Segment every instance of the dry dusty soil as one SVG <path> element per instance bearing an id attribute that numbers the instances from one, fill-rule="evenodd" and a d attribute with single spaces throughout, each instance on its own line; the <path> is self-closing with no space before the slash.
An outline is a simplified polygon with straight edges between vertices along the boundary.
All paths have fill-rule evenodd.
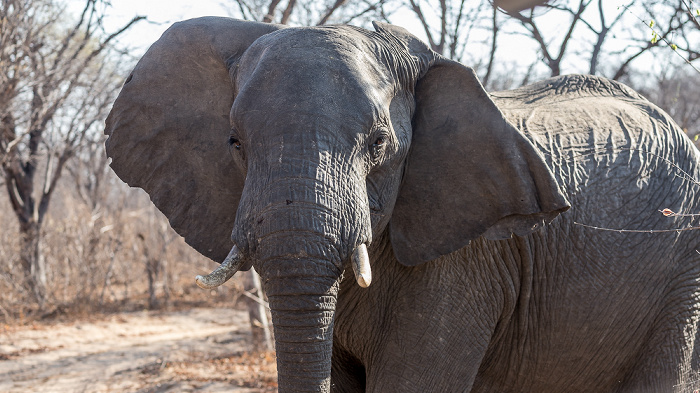
<path id="1" fill-rule="evenodd" d="M 126 313 L 92 318 L 88 321 L 43 323 L 26 326 L 0 326 L 0 392 L 128 392 L 149 393 L 172 392 L 234 392 L 245 393 L 276 392 L 276 375 L 274 353 L 249 353 L 250 331 L 246 312 L 221 308 L 196 308 L 183 311 Z"/>

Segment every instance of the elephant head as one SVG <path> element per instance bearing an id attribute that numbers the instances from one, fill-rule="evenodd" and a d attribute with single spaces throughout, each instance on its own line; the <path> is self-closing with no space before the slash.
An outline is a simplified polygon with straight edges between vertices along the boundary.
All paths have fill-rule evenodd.
<path id="1" fill-rule="evenodd" d="M 347 26 L 293 28 L 221 18 L 202 18 L 174 24 L 147 52 L 128 78 L 106 122 L 107 148 L 113 170 L 130 185 L 144 188 L 175 229 L 199 252 L 223 264 L 219 270 L 198 279 L 203 286 L 218 286 L 239 269 L 253 265 L 261 274 L 272 312 L 275 331 L 280 392 L 329 390 L 333 323 L 339 283 L 353 265 L 359 285 L 368 286 L 372 278 L 366 246 L 387 231 L 397 260 L 404 265 L 415 266 L 462 248 L 479 236 L 502 238 L 527 234 L 569 207 L 552 174 L 532 144 L 505 120 L 470 68 L 441 57 L 403 29 L 377 22 L 374 32 Z"/>

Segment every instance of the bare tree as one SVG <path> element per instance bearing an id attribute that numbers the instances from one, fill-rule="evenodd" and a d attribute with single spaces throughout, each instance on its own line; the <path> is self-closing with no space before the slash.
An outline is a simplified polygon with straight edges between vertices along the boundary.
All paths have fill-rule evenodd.
<path id="1" fill-rule="evenodd" d="M 390 2 L 386 0 L 325 0 L 321 1 L 315 0 L 280 0 L 228 0 L 232 6 L 231 14 L 244 19 L 272 23 L 311 26 L 309 25 L 323 25 L 331 23 L 347 23 L 360 18 L 387 20 L 387 12 L 385 5 Z"/>
<path id="2" fill-rule="evenodd" d="M 683 0 L 668 1 L 646 0 L 639 4 L 639 9 L 633 9 L 627 6 L 623 11 L 629 13 L 634 19 L 631 25 L 635 27 L 633 36 L 627 38 L 628 49 L 619 55 L 622 60 L 611 75 L 612 79 L 618 80 L 626 76 L 630 70 L 631 64 L 645 53 L 662 48 L 667 51 L 663 56 L 672 56 L 675 51 L 684 61 L 698 72 L 700 71 L 692 62 L 700 58 L 700 30 L 698 21 L 690 6 L 693 1 Z"/>
<path id="3" fill-rule="evenodd" d="M 568 27 L 563 35 L 559 39 L 559 43 L 554 49 L 553 39 L 548 39 L 537 22 L 535 16 L 535 10 L 533 9 L 523 13 L 519 12 L 507 12 L 507 14 L 521 23 L 538 45 L 542 56 L 545 63 L 550 70 L 551 76 L 556 76 L 561 74 L 561 65 L 570 43 L 575 29 L 582 18 L 583 13 L 593 0 L 577 0 L 573 8 L 550 5 L 545 6 L 554 9 L 558 9 L 571 14 L 571 19 Z"/>
<path id="4" fill-rule="evenodd" d="M 493 71 L 495 59 L 496 59 L 497 43 L 498 35 L 500 28 L 498 21 L 498 11 L 496 6 L 494 6 L 492 11 L 491 38 L 491 47 L 489 53 L 487 65 L 486 69 L 486 73 L 482 79 L 482 82 L 485 86 L 489 84 L 490 78 Z"/>
<path id="5" fill-rule="evenodd" d="M 25 275 L 25 285 L 41 308 L 46 300 L 46 270 L 41 253 L 41 230 L 53 193 L 67 163 L 101 127 L 102 122 L 121 83 L 121 78 L 105 59 L 118 55 L 111 45 L 116 38 L 143 17 L 136 17 L 119 30 L 109 35 L 102 30 L 101 0 L 87 0 L 79 18 L 70 28 L 65 28 L 65 10 L 52 0 L 4 0 L 0 6 L 0 132 L 0 163 L 7 193 L 14 213 L 19 222 L 21 241 L 20 262 Z"/>
<path id="6" fill-rule="evenodd" d="M 700 93 L 700 78 L 695 71 L 679 65 L 657 74 L 647 74 L 643 79 L 648 83 L 637 90 L 667 112 L 690 137 L 694 139 L 700 132 Z M 696 144 L 700 141 L 696 140 Z"/>
<path id="7" fill-rule="evenodd" d="M 106 137 L 103 135 L 92 135 L 84 144 L 81 149 L 74 154 L 74 158 L 66 165 L 66 169 L 70 177 L 70 181 L 74 184 L 77 197 L 95 214 L 102 210 L 105 204 L 109 204 L 108 195 L 114 186 L 116 175 L 114 175 L 108 165 L 108 160 L 104 148 L 104 141 Z"/>
<path id="8" fill-rule="evenodd" d="M 630 66 L 649 52 L 665 46 L 669 56 L 679 53 L 689 64 L 699 56 L 697 42 L 700 37 L 697 20 L 693 15 L 693 9 L 689 0 L 660 1 L 656 0 L 629 0 L 625 5 L 614 8 L 602 0 L 565 0 L 549 2 L 538 10 L 532 9 L 520 12 L 508 11 L 507 15 L 514 20 L 537 45 L 541 58 L 552 76 L 561 75 L 564 61 L 577 64 L 577 68 L 571 71 L 606 75 L 618 81 L 630 71 Z M 545 21 L 546 20 L 569 20 L 561 29 L 544 29 Z M 587 69 L 579 67 L 587 63 Z"/>
<path id="9" fill-rule="evenodd" d="M 265 300 L 261 283 L 258 273 L 252 268 L 243 274 L 243 292 L 247 299 L 245 299 L 249 314 L 249 319 L 251 328 L 253 345 L 256 351 L 269 351 L 274 350 L 274 347 L 267 315 L 269 306 Z"/>
<path id="10" fill-rule="evenodd" d="M 157 309 L 160 305 L 157 294 L 158 281 L 163 286 L 163 302 L 167 303 L 169 296 L 167 271 L 168 265 L 166 255 L 169 245 L 177 238 L 177 234 L 172 230 L 162 218 L 160 219 L 153 214 L 149 214 L 147 227 L 151 230 L 148 234 L 140 233 L 136 236 L 142 241 L 142 248 L 140 254 L 144 257 L 146 276 L 148 284 L 148 305 L 149 309 Z M 155 223 L 159 221 L 160 226 Z"/>
<path id="11" fill-rule="evenodd" d="M 433 50 L 452 59 L 461 60 L 465 47 L 469 41 L 470 34 L 476 29 L 482 29 L 489 30 L 497 34 L 498 29 L 493 29 L 496 18 L 492 16 L 493 6 L 487 1 L 447 0 L 407 0 L 407 6 L 417 18 L 427 38 L 428 43 Z M 491 43 L 495 43 L 495 34 Z"/>

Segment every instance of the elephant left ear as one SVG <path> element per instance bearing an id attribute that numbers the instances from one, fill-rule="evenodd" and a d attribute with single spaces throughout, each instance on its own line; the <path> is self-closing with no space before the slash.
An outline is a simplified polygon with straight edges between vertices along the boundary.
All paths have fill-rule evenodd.
<path id="1" fill-rule="evenodd" d="M 450 253 L 468 245 L 470 241 L 483 235 L 491 239 L 507 239 L 513 234 L 523 236 L 552 221 L 557 215 L 570 207 L 545 161 L 530 141 L 508 122 L 484 89 L 472 69 L 440 57 L 416 84 L 416 108 L 413 120 L 413 137 L 403 181 L 390 223 L 391 242 L 397 259 L 404 265 L 414 266 Z"/>

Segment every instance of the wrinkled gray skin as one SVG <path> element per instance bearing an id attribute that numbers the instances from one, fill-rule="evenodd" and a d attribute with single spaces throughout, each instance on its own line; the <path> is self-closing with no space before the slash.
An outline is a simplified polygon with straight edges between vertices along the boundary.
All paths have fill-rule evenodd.
<path id="1" fill-rule="evenodd" d="M 596 230 L 576 223 L 626 230 L 685 228 L 693 224 L 692 218 L 663 216 L 658 210 L 700 213 L 698 188 L 689 177 L 698 178 L 698 152 L 666 114 L 627 87 L 605 79 L 577 75 L 555 78 L 513 91 L 486 94 L 471 68 L 439 57 L 402 28 L 377 23 L 373 32 L 347 26 L 292 28 L 219 18 L 203 18 L 175 24 L 154 44 L 129 77 L 107 121 L 107 151 L 117 175 L 133 186 L 143 187 L 190 246 L 220 262 L 235 243 L 247 267 L 252 264 L 261 275 L 269 298 L 275 330 L 280 392 L 665 392 L 693 390 L 699 358 L 696 350 L 700 264 L 698 237 L 693 231 L 643 233 Z M 367 244 L 374 280 L 368 289 L 357 286 L 348 257 L 362 243 Z"/>

